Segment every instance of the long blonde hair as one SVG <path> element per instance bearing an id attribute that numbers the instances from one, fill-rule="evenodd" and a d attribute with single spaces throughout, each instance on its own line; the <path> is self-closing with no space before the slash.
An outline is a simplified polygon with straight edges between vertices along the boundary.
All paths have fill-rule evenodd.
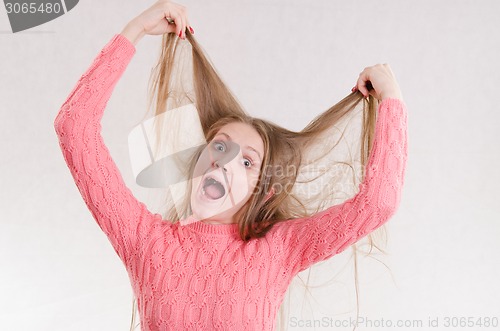
<path id="1" fill-rule="evenodd" d="M 205 139 L 209 142 L 222 126 L 231 122 L 241 122 L 251 125 L 259 134 L 263 141 L 265 154 L 261 164 L 261 170 L 255 190 L 249 200 L 236 214 L 241 239 L 245 241 L 264 236 L 277 222 L 300 217 L 310 216 L 346 199 L 355 193 L 354 189 L 362 180 L 364 167 L 367 161 L 373 141 L 376 118 L 377 100 L 371 97 L 365 99 L 360 92 L 353 92 L 315 118 L 302 130 L 297 132 L 286 129 L 270 121 L 253 117 L 246 113 L 228 88 L 221 79 L 192 34 L 186 29 L 186 40 L 182 40 L 172 33 L 163 35 L 161 50 L 158 62 L 151 76 L 152 80 L 148 109 L 155 103 L 153 108 L 155 119 L 164 112 L 191 103 L 196 107 Z M 358 164 L 354 164 L 352 155 L 332 163 L 331 157 L 335 149 L 341 150 L 342 141 L 346 139 L 345 129 L 354 118 L 360 119 L 359 136 L 355 136 L 356 154 L 351 150 L 341 153 L 358 155 Z M 189 189 L 183 205 L 180 209 L 171 205 L 165 212 L 165 219 L 175 223 L 189 213 Z M 344 190 L 343 194 L 335 196 L 332 188 L 337 180 L 349 181 L 350 189 Z M 204 145 L 193 154 L 187 165 L 187 175 L 191 174 Z M 368 235 L 370 253 L 373 247 L 383 251 L 375 242 L 374 236 L 385 230 L 383 226 Z M 357 246 L 352 244 L 355 267 L 356 297 L 358 303 Z M 284 330 L 284 302 L 279 311 L 279 326 Z M 273 187 L 283 188 L 266 200 L 267 192 Z M 344 169 L 339 180 L 338 172 L 332 177 L 332 170 L 339 165 Z M 287 169 L 286 175 L 277 175 L 274 169 Z M 308 188 L 314 185 L 320 188 L 315 195 Z M 162 133 L 161 129 L 157 129 L 156 138 L 161 141 Z M 134 300 L 131 330 L 135 319 L 135 298 Z"/>

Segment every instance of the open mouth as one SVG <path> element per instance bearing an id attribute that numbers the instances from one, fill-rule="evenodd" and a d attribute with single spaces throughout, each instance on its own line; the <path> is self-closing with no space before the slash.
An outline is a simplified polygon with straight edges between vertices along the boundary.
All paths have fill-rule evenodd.
<path id="1" fill-rule="evenodd" d="M 214 200 L 220 199 L 221 198 L 225 195 L 226 191 L 224 187 L 220 182 L 215 179 L 211 177 L 206 177 L 203 183 L 202 192 L 207 198 Z"/>

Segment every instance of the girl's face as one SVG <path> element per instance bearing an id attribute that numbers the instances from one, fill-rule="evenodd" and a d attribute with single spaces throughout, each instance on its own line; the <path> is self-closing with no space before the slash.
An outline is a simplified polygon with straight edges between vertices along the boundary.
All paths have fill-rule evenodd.
<path id="1" fill-rule="evenodd" d="M 209 223 L 236 223 L 232 216 L 249 200 L 258 181 L 262 159 L 264 155 L 264 144 L 258 132 L 250 125 L 239 122 L 232 122 L 223 126 L 205 148 L 199 158 L 194 170 L 191 191 L 191 208 L 196 219 Z"/>

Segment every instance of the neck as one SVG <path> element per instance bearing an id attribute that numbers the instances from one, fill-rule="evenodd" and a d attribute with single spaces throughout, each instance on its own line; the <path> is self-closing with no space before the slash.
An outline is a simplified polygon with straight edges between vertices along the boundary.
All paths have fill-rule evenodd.
<path id="1" fill-rule="evenodd" d="M 234 217 L 226 218 L 228 217 L 222 217 L 212 216 L 207 218 L 201 219 L 194 213 L 190 213 L 192 214 L 187 218 L 193 221 L 195 220 L 204 223 L 209 224 L 220 225 L 224 224 L 226 225 L 230 224 L 234 224 L 238 223 L 234 220 Z"/>
<path id="2" fill-rule="evenodd" d="M 224 225 L 231 224 L 235 224 L 237 223 L 230 220 L 217 220 L 209 219 L 205 219 L 200 221 L 207 224 L 213 224 L 217 225 L 226 224 Z"/>

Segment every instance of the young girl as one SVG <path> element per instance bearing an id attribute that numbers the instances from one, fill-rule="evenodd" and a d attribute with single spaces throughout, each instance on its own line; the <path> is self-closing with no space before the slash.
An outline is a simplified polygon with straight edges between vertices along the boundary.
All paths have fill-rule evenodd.
<path id="1" fill-rule="evenodd" d="M 127 269 L 138 305 L 142 330 L 275 330 L 276 316 L 287 289 L 294 276 L 318 262 L 332 257 L 381 226 L 394 214 L 400 201 L 407 156 L 407 114 L 398 85 L 388 65 L 375 65 L 362 71 L 351 94 L 299 132 L 290 131 L 264 120 L 253 118 L 244 112 L 211 67 L 193 38 L 185 7 L 168 1 L 160 0 L 131 21 L 106 44 L 64 102 L 54 123 L 64 157 L 84 201 Z M 189 167 L 192 175 L 186 208 L 174 211 L 168 219 L 150 212 L 127 188 L 100 135 L 100 121 L 113 89 L 135 53 L 137 43 L 146 34 L 163 36 L 165 51 L 161 60 L 163 80 L 157 91 L 166 91 L 178 43 L 189 41 L 193 50 L 195 103 L 208 144 L 198 151 Z M 293 189 L 308 149 L 316 143 L 319 135 L 362 102 L 372 108 L 377 104 L 377 100 L 381 102 L 366 120 L 365 151 L 368 156 L 363 180 L 355 197 L 311 215 L 304 204 L 293 199 Z M 267 170 L 291 165 L 294 170 L 283 176 Z M 158 113 L 163 107 L 168 96 L 158 95 Z"/>

